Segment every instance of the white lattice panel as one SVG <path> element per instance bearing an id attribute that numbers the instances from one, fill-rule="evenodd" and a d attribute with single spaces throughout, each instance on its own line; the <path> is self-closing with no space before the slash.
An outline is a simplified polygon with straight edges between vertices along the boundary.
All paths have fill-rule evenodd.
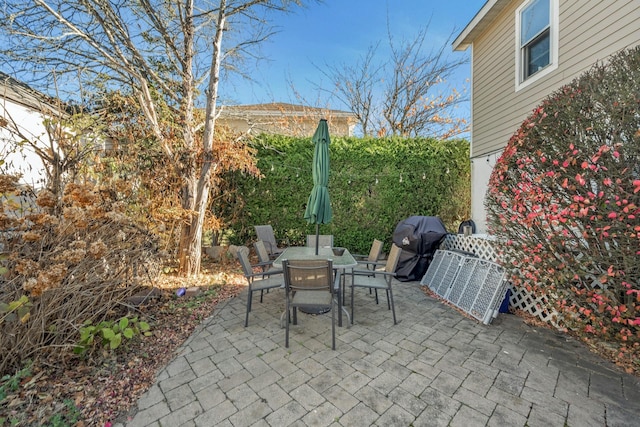
<path id="1" fill-rule="evenodd" d="M 506 289 L 506 284 L 504 271 L 498 264 L 475 257 L 467 256 L 458 252 L 443 250 L 438 250 L 420 284 L 428 286 L 441 297 L 449 301 L 483 323 L 488 324 L 496 317 Z"/>
<path id="2" fill-rule="evenodd" d="M 478 293 L 470 311 L 471 315 L 487 324 L 498 315 L 499 308 L 505 296 L 506 290 L 509 285 L 506 279 L 506 274 L 503 268 L 497 264 L 490 261 L 482 260 L 478 259 L 473 276 L 478 280 L 482 279 L 483 285 Z"/>
<path id="3" fill-rule="evenodd" d="M 448 251 L 441 251 L 437 250 L 427 271 L 421 281 L 421 284 L 429 286 L 436 294 L 443 298 L 447 295 L 452 284 L 456 276 L 463 255 L 457 253 Z"/>
<path id="4" fill-rule="evenodd" d="M 474 277 L 475 267 L 478 260 L 477 258 L 464 257 L 462 261 L 458 275 L 457 281 L 461 284 L 460 285 L 452 288 L 449 298 L 455 305 L 467 312 L 471 312 L 473 305 L 483 283 L 476 281 Z"/>
<path id="5" fill-rule="evenodd" d="M 558 328 L 558 314 L 556 310 L 551 307 L 550 309 L 545 297 L 537 297 L 525 289 L 519 289 L 516 293 L 512 287 L 511 289 L 512 293 L 509 304 L 510 308 L 519 309 L 540 319 Z"/>
<path id="6" fill-rule="evenodd" d="M 466 236 L 459 234 L 448 234 L 445 239 L 445 241 L 441 244 L 440 249 L 453 250 L 458 250 L 473 253 L 480 258 L 494 262 L 499 262 L 498 254 L 495 246 L 497 243 L 496 241 L 474 236 Z"/>
<path id="7" fill-rule="evenodd" d="M 558 326 L 558 320 L 559 315 L 556 310 L 552 307 L 544 297 L 537 297 L 525 289 L 515 289 L 507 281 L 502 292 L 503 296 L 507 288 L 511 290 L 511 296 L 509 300 L 509 307 L 512 309 L 517 309 L 521 310 L 555 326 Z M 461 234 L 448 234 L 439 249 L 464 251 L 472 253 L 484 260 L 495 262 L 499 264 L 499 257 L 496 249 L 497 241 L 488 239 L 477 235 L 469 236 L 465 236 Z"/>

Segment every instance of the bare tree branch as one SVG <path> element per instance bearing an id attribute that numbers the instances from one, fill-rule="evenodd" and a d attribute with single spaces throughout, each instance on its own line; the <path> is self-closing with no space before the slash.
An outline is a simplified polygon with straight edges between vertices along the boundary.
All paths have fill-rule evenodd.
<path id="1" fill-rule="evenodd" d="M 374 100 L 376 87 L 382 79 L 382 66 L 374 63 L 374 58 L 379 45 L 375 45 L 369 48 L 365 56 L 353 65 L 343 63 L 338 66 L 328 65 L 326 70 L 320 69 L 323 74 L 333 82 L 334 86 L 332 91 L 339 101 L 349 106 L 360 124 L 364 136 L 372 136 L 375 131 L 373 122 L 378 112 Z"/>
<path id="2" fill-rule="evenodd" d="M 267 19 L 277 12 L 284 12 L 295 6 L 303 5 L 305 0 L 112 0 L 5 0 L 0 16 L 4 24 L 0 31 L 7 43 L 0 48 L 0 66 L 10 66 L 22 76 L 28 70 L 45 94 L 52 87 L 54 78 L 69 83 L 70 98 L 78 98 L 78 86 L 95 89 L 89 101 L 103 98 L 103 92 L 117 89 L 135 95 L 154 136 L 168 160 L 182 180 L 182 187 L 178 190 L 185 215 L 178 254 L 182 274 L 195 274 L 199 273 L 202 229 L 209 199 L 210 183 L 221 170 L 220 153 L 214 152 L 213 138 L 218 110 L 218 91 L 222 71 L 240 71 L 242 60 L 250 54 L 251 49 L 272 35 Z M 167 111 L 176 112 L 177 120 L 172 121 L 162 117 Z M 204 115 L 195 113 L 203 107 L 206 111 Z M 183 136 L 177 141 L 175 134 Z"/>
<path id="3" fill-rule="evenodd" d="M 466 130 L 466 118 L 455 117 L 453 110 L 457 105 L 466 100 L 464 90 L 446 89 L 446 82 L 460 66 L 469 61 L 465 57 L 451 59 L 445 54 L 452 36 L 440 47 L 425 53 L 429 27 L 427 23 L 412 40 L 399 42 L 395 41 L 391 30 L 388 26 L 388 45 L 391 52 L 387 60 L 380 60 L 380 43 L 370 48 L 365 55 L 352 64 L 329 65 L 319 71 L 329 78 L 333 85 L 332 90 L 324 89 L 334 94 L 338 100 L 347 105 L 357 117 L 364 135 L 432 136 L 442 138 L 451 137 Z"/>

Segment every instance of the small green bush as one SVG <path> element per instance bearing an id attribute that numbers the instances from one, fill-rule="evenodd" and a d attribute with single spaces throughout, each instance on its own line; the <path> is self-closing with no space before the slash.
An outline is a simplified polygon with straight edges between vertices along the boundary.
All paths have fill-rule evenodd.
<path id="1" fill-rule="evenodd" d="M 149 324 L 143 321 L 139 321 L 137 317 L 130 318 L 126 317 L 122 317 L 118 321 L 108 320 L 103 321 L 95 325 L 90 321 L 86 321 L 82 328 L 80 328 L 80 340 L 73 350 L 77 354 L 84 354 L 95 345 L 99 344 L 103 347 L 107 347 L 111 350 L 115 350 L 121 345 L 123 338 L 131 339 L 136 335 L 144 334 L 146 336 L 150 335 L 149 328 Z"/>
<path id="2" fill-rule="evenodd" d="M 23 323 L 27 322 L 30 317 L 30 311 L 33 304 L 26 295 L 21 295 L 19 299 L 7 303 L 0 301 L 0 324 L 4 322 L 12 322 L 19 321 Z"/>
<path id="3" fill-rule="evenodd" d="M 560 323 L 587 338 L 618 342 L 620 351 L 639 348 L 640 336 L 640 187 L 640 46 L 612 56 L 608 63 L 598 64 L 571 83 L 556 91 L 536 108 L 510 140 L 491 177 L 486 203 L 491 232 L 505 242 L 503 260 L 512 277 L 513 284 L 545 296 L 562 315 Z"/>

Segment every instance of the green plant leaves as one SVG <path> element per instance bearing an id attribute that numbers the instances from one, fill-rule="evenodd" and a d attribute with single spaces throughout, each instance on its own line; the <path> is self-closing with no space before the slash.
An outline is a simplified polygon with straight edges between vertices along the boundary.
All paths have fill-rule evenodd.
<path id="1" fill-rule="evenodd" d="M 31 361 L 27 361 L 22 369 L 18 370 L 14 375 L 5 375 L 0 378 L 0 403 L 4 400 L 8 392 L 10 392 L 18 390 L 21 380 L 28 377 L 32 375 L 31 368 Z M 0 417 L 0 422 L 2 419 Z"/>
<path id="2" fill-rule="evenodd" d="M 129 319 L 125 317 L 124 317 L 120 319 L 118 323 L 120 330 L 124 330 L 129 324 Z"/>
<path id="3" fill-rule="evenodd" d="M 93 347 L 96 335 L 102 346 L 114 351 L 122 344 L 123 337 L 128 340 L 132 339 L 138 334 L 143 334 L 145 337 L 151 335 L 150 331 L 150 326 L 147 322 L 139 321 L 137 317 L 129 318 L 125 316 L 115 321 L 106 320 L 101 322 L 97 325 L 93 325 L 90 320 L 83 322 L 84 326 L 80 328 L 80 340 L 74 348 L 74 353 L 79 354 L 84 354 Z"/>
<path id="4" fill-rule="evenodd" d="M 0 324 L 4 321 L 8 321 L 10 322 L 19 320 L 22 323 L 26 323 L 30 317 L 30 311 L 33 304 L 26 295 L 22 295 L 18 300 L 9 302 L 9 303 L 0 302 Z"/>
<path id="5" fill-rule="evenodd" d="M 122 335 L 120 334 L 115 334 L 109 341 L 109 347 L 112 351 L 113 350 L 117 349 L 120 345 L 122 341 Z"/>
<path id="6" fill-rule="evenodd" d="M 109 340 L 113 339 L 113 338 L 116 334 L 113 329 L 109 328 L 102 328 L 101 331 L 102 334 L 104 339 Z"/>

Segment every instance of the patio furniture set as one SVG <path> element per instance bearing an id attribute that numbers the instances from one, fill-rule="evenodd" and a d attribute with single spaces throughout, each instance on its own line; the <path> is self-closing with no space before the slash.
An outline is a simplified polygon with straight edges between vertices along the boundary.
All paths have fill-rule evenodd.
<path id="1" fill-rule="evenodd" d="M 248 247 L 241 247 L 236 253 L 248 285 L 245 321 L 245 327 L 248 326 L 254 293 L 260 292 L 260 303 L 265 293 L 273 289 L 284 289 L 284 312 L 281 317 L 285 332 L 285 347 L 289 347 L 289 332 L 290 324 L 297 325 L 297 310 L 309 313 L 331 313 L 332 347 L 335 351 L 335 329 L 337 320 L 338 326 L 342 326 L 343 313 L 347 316 L 349 325 L 354 323 L 355 288 L 365 288 L 375 295 L 376 305 L 378 301 L 378 291 L 385 291 L 388 309 L 392 312 L 393 322 L 397 323 L 395 308 L 393 300 L 392 284 L 401 249 L 394 244 L 386 261 L 379 261 L 382 250 L 383 242 L 379 240 L 374 240 L 368 255 L 351 254 L 347 248 L 334 248 L 332 235 L 308 235 L 306 246 L 278 247 L 270 225 L 255 226 L 258 239 L 254 244 L 255 251 L 258 257 L 258 263 L 251 264 Z M 347 288 L 350 288 L 350 312 L 344 306 Z"/>

